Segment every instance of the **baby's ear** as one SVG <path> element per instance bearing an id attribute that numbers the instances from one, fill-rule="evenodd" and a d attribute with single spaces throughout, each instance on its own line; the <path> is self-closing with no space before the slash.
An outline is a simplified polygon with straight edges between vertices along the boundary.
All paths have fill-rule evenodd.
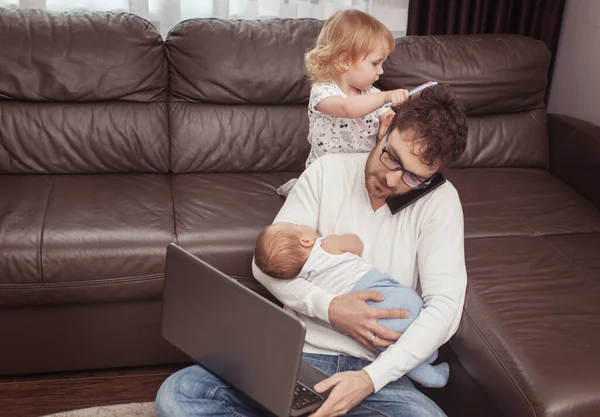
<path id="1" fill-rule="evenodd" d="M 300 238 L 300 242 L 301 246 L 306 247 L 310 247 L 314 245 L 314 239 L 311 238 L 306 236 L 301 236 Z"/>

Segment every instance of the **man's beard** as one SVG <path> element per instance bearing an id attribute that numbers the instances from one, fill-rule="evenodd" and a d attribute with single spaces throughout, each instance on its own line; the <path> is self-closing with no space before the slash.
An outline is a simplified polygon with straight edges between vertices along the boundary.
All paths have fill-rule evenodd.
<path id="1" fill-rule="evenodd" d="M 368 157 L 365 169 L 365 184 L 369 195 L 374 198 L 379 199 L 385 199 L 406 193 L 411 189 L 404 189 L 404 187 L 388 187 L 386 177 L 380 178 L 375 170 L 374 171 L 371 167 L 379 162 L 377 155 L 377 148 L 374 148 L 370 153 L 369 157 Z"/>
<path id="2" fill-rule="evenodd" d="M 385 176 L 383 179 L 378 177 L 376 172 L 369 168 L 373 165 L 377 163 L 376 154 L 378 148 L 374 148 L 371 152 L 367 160 L 365 171 L 365 182 L 368 193 L 371 197 L 378 199 L 386 199 L 394 195 L 394 189 L 386 186 L 386 181 Z"/>
<path id="3" fill-rule="evenodd" d="M 386 199 L 395 195 L 394 189 L 385 186 L 385 180 L 379 179 L 375 173 L 366 171 L 365 174 L 365 181 L 367 190 L 369 195 L 377 199 Z"/>

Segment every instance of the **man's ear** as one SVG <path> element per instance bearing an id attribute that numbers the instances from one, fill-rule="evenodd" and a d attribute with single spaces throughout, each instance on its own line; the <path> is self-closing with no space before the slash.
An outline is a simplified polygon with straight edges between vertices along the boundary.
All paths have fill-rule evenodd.
<path id="1" fill-rule="evenodd" d="M 380 125 L 378 141 L 382 139 L 383 139 L 389 128 L 394 116 L 394 113 L 390 112 L 386 112 L 383 116 L 382 121 L 381 119 Z"/>

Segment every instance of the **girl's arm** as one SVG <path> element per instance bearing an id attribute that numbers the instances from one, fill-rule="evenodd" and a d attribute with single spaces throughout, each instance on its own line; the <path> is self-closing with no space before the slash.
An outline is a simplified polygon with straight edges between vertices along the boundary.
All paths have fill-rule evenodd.
<path id="1" fill-rule="evenodd" d="M 353 96 L 348 98 L 337 96 L 327 97 L 320 101 L 316 108 L 321 112 L 332 116 L 351 119 L 363 117 L 382 107 L 386 102 L 386 92 L 379 93 Z"/>
<path id="2" fill-rule="evenodd" d="M 408 97 L 408 91 L 403 89 L 398 89 L 370 94 L 360 95 L 349 97 L 333 96 L 322 99 L 315 107 L 321 112 L 332 116 L 344 118 L 360 118 L 365 116 L 380 108 L 390 101 L 394 106 L 403 103 Z"/>

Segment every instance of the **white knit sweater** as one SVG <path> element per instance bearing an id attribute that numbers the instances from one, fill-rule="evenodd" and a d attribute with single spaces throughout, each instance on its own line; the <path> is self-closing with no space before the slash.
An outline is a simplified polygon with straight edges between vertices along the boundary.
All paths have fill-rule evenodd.
<path id="1" fill-rule="evenodd" d="M 424 361 L 456 332 L 461 316 L 467 281 L 464 254 L 464 230 L 462 210 L 457 190 L 448 182 L 393 216 L 386 204 L 373 212 L 365 185 L 365 166 L 368 154 L 332 154 L 323 156 L 310 165 L 300 177 L 274 221 L 309 225 L 317 230 L 320 235 L 355 233 L 362 239 L 365 248 L 362 257 L 380 271 L 388 273 L 402 284 L 417 290 L 419 286 L 424 303 L 422 312 L 398 341 L 377 357 L 357 342 L 333 329 L 329 322 L 328 311 L 333 295 L 304 279 L 282 280 L 272 278 L 262 273 L 253 262 L 253 275 L 285 305 L 288 311 L 294 311 L 307 327 L 303 352 L 338 355 L 342 354 L 374 361 L 365 368 L 373 382 L 376 392 L 388 383 L 397 379 Z M 334 351 L 324 346 L 339 346 Z"/>

